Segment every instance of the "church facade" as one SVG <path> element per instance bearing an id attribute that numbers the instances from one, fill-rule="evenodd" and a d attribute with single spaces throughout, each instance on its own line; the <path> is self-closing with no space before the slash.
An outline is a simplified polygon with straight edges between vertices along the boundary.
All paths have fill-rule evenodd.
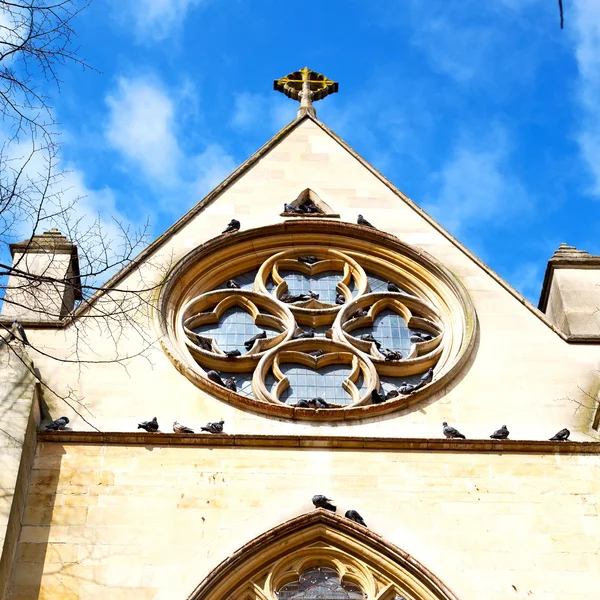
<path id="1" fill-rule="evenodd" d="M 0 566 L 1 593 L 8 599 L 247 600 L 357 599 L 382 600 L 596 600 L 600 593 L 600 417 L 598 395 L 600 388 L 600 258 L 563 245 L 549 262 L 539 307 L 535 308 L 316 118 L 312 102 L 338 89 L 303 70 L 279 81 L 279 88 L 302 103 L 297 117 L 108 283 L 111 289 L 52 322 L 35 316 L 36 305 L 21 313 L 5 305 L 1 319 L 9 326 L 16 316 L 26 330 L 28 344 L 17 337 L 2 348 L 3 551 Z M 30 269 L 47 259 L 73 281 L 78 253 L 54 231 L 13 252 L 31 254 Z M 112 314 L 128 316 L 84 329 L 94 359 L 84 364 L 69 360 L 86 321 Z M 59 303 L 72 307 L 77 294 L 53 290 Z M 54 432 L 44 427 L 64 414 L 70 422 Z"/>

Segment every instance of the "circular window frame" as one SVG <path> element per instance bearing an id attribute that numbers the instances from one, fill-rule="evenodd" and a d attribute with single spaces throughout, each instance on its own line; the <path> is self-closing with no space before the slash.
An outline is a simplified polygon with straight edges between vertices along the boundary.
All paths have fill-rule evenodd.
<path id="1" fill-rule="evenodd" d="M 414 247 L 383 231 L 338 221 L 285 221 L 285 222 L 217 237 L 193 249 L 173 267 L 157 294 L 154 323 L 163 351 L 182 374 L 201 389 L 237 407 L 266 415 L 293 420 L 323 421 L 360 420 L 401 410 L 431 396 L 449 384 L 465 366 L 475 345 L 478 325 L 475 308 L 464 286 L 443 264 L 423 250 Z M 198 295 L 198 281 L 202 281 L 208 292 L 223 281 L 250 270 L 257 269 L 276 254 L 296 250 L 303 253 L 311 249 L 319 253 L 330 250 L 347 254 L 368 271 L 392 275 L 390 264 L 402 269 L 401 279 L 406 277 L 413 289 L 419 291 L 423 302 L 429 302 L 433 310 L 439 311 L 444 331 L 444 346 L 437 361 L 434 381 L 406 396 L 400 396 L 379 404 L 353 405 L 333 410 L 295 407 L 287 404 L 268 402 L 231 391 L 210 381 L 188 350 L 180 344 L 183 331 L 177 320 L 180 308 Z M 334 335 L 345 336 L 337 317 L 333 325 Z M 215 273 L 215 264 L 224 265 Z M 347 304 L 338 310 L 347 312 Z M 367 296 L 356 297 L 352 303 Z M 274 347 L 268 354 L 278 351 Z"/>

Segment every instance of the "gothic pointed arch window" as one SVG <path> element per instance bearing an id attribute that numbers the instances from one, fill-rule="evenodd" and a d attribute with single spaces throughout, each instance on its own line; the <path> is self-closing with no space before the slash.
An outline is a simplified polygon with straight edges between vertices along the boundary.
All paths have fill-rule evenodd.
<path id="1" fill-rule="evenodd" d="M 394 600 L 401 597 L 407 600 L 458 600 L 451 590 L 413 557 L 388 542 L 370 530 L 321 508 L 293 519 L 269 531 L 248 543 L 215 568 L 205 580 L 193 591 L 187 600 Z"/>

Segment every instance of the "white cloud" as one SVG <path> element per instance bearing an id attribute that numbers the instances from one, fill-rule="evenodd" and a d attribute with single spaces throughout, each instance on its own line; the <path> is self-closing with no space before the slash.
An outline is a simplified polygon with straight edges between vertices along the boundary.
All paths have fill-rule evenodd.
<path id="1" fill-rule="evenodd" d="M 579 73 L 578 91 L 579 101 L 583 110 L 583 120 L 578 139 L 583 156 L 593 177 L 593 183 L 590 191 L 596 195 L 600 195 L 600 105 L 598 101 L 600 97 L 600 3 L 596 0 L 581 0 L 573 5 L 576 54 Z"/>
<path id="2" fill-rule="evenodd" d="M 164 40 L 178 30 L 182 25 L 189 11 L 198 6 L 206 4 L 209 0 L 128 0 L 124 2 L 120 0 L 113 0 L 113 5 L 116 15 L 128 25 L 132 24 L 137 38 L 140 42 L 148 44 L 154 42 Z"/>
<path id="3" fill-rule="evenodd" d="M 173 103 L 164 90 L 144 79 L 129 79 L 121 78 L 114 93 L 108 96 L 109 117 L 106 135 L 112 146 L 121 152 L 129 159 L 138 163 L 149 176 L 165 181 L 172 180 L 181 157 L 174 131 L 174 112 Z"/>
<path id="4" fill-rule="evenodd" d="M 298 104 L 278 94 L 273 93 L 266 95 L 247 92 L 241 92 L 234 95 L 234 109 L 230 123 L 232 127 L 247 130 L 257 129 L 264 126 L 265 122 L 273 129 L 279 130 L 295 118 L 297 112 Z"/>
<path id="5" fill-rule="evenodd" d="M 481 139 L 466 138 L 455 149 L 450 159 L 434 177 L 439 183 L 439 194 L 434 198 L 428 198 L 423 207 L 455 235 L 485 224 L 501 224 L 506 222 L 518 212 L 527 212 L 531 207 L 531 200 L 527 198 L 524 188 L 507 169 L 508 149 L 506 134 L 501 128 L 495 128 L 487 138 Z"/>

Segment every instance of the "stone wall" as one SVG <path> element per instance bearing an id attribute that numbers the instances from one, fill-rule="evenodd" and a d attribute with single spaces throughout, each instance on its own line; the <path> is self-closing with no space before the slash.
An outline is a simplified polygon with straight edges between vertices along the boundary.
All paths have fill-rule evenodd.
<path id="1" fill-rule="evenodd" d="M 463 600 L 501 600 L 534 599 L 597 600 L 600 583 L 599 456 L 572 453 L 536 454 L 453 451 L 431 452 L 224 447 L 67 444 L 44 442 L 39 443 L 9 599 L 114 600 L 184 599 L 214 567 L 249 540 L 284 521 L 312 509 L 310 498 L 315 493 L 326 493 L 336 501 L 339 514 L 350 508 L 358 509 L 372 529 L 422 562 Z"/>

